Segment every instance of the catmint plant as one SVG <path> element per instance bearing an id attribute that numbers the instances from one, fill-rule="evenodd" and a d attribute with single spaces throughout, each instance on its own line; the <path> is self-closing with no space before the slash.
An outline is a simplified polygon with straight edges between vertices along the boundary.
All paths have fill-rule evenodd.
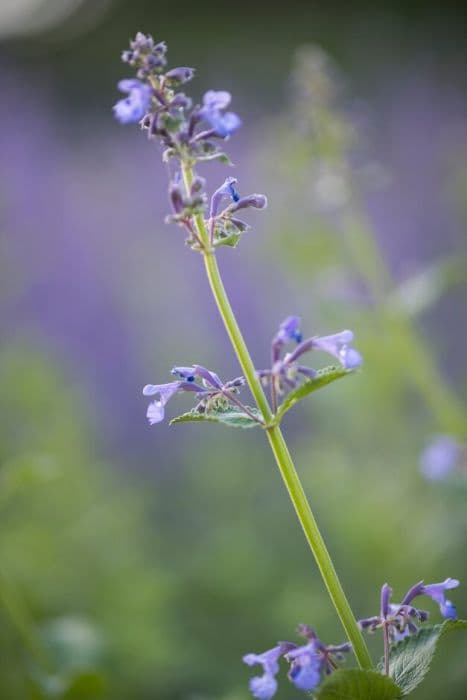
<path id="1" fill-rule="evenodd" d="M 324 678 L 333 675 L 345 652 L 352 651 L 367 682 L 374 682 L 373 663 L 361 630 L 383 629 L 385 660 L 382 671 L 389 676 L 390 645 L 417 632 L 417 623 L 426 622 L 427 613 L 412 606 L 412 599 L 423 594 L 437 601 L 444 618 L 455 618 L 455 608 L 445 597 L 445 591 L 458 586 L 456 579 L 447 579 L 444 583 L 425 586 L 421 583 L 410 589 L 399 605 L 390 602 L 391 589 L 386 585 L 382 589 L 380 615 L 356 621 L 308 502 L 280 427 L 283 416 L 301 399 L 332 382 L 357 371 L 363 364 L 362 355 L 353 347 L 354 335 L 351 329 L 303 338 L 298 315 L 289 316 L 280 323 L 272 338 L 270 352 L 270 367 L 258 370 L 253 363 L 225 290 L 216 257 L 219 246 L 235 248 L 250 228 L 250 215 L 267 207 L 267 196 L 258 193 L 242 194 L 238 179 L 230 176 L 210 190 L 195 170 L 199 164 L 214 160 L 230 164 L 223 146 L 242 125 L 240 117 L 231 108 L 231 94 L 222 90 L 209 90 L 195 103 L 181 90 L 194 76 L 194 69 L 185 66 L 168 68 L 166 42 L 155 42 L 151 36 L 138 33 L 122 56 L 122 61 L 135 71 L 136 76 L 119 81 L 118 88 L 127 95 L 114 105 L 115 118 L 123 124 L 138 123 L 150 141 L 159 145 L 169 172 L 168 198 L 171 211 L 167 214 L 166 222 L 181 229 L 186 245 L 201 257 L 214 299 L 242 371 L 241 376 L 225 381 L 212 371 L 187 359 L 188 365 L 172 368 L 173 381 L 145 385 L 142 394 L 152 398 L 146 413 L 149 423 L 154 426 L 164 420 L 167 403 L 177 395 L 187 394 L 195 402 L 189 411 L 172 419 L 171 423 L 190 421 L 222 422 L 233 427 L 259 427 L 267 438 L 289 495 L 328 592 L 348 639 L 338 646 L 326 646 L 310 626 L 300 625 L 299 632 L 305 639 L 305 645 L 282 641 L 264 653 L 244 655 L 243 661 L 250 666 L 261 665 L 263 673 L 250 679 L 250 689 L 254 697 L 267 700 L 276 693 L 280 659 L 289 664 L 288 678 L 298 690 L 316 692 Z M 332 358 L 332 364 L 324 369 L 312 368 L 314 353 L 324 353 Z M 240 394 L 249 388 L 254 406 L 249 406 Z M 393 689 L 400 690 L 388 679 L 384 679 Z"/>

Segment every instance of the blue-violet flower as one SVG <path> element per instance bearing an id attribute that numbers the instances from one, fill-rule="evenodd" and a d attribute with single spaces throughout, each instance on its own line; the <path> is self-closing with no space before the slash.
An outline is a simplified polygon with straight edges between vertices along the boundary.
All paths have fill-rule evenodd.
<path id="1" fill-rule="evenodd" d="M 136 79 L 126 79 L 119 81 L 118 86 L 120 91 L 128 94 L 128 97 L 122 99 L 114 105 L 113 110 L 116 118 L 123 124 L 140 121 L 145 115 L 148 110 L 151 99 L 151 87 Z"/>
<path id="2" fill-rule="evenodd" d="M 203 96 L 203 105 L 199 112 L 200 116 L 210 125 L 215 135 L 224 138 L 229 136 L 241 127 L 242 123 L 238 115 L 232 112 L 223 113 L 223 110 L 230 104 L 231 96 L 227 91 L 218 91 L 210 90 Z"/>

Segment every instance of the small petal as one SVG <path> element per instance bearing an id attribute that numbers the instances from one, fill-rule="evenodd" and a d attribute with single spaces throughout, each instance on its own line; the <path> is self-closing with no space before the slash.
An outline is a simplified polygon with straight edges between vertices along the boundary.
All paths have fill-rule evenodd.
<path id="1" fill-rule="evenodd" d="M 182 382 L 176 381 L 177 382 L 166 383 L 168 384 L 155 385 L 147 384 L 143 389 L 143 395 L 150 396 L 160 394 L 160 400 L 165 404 L 180 388 Z"/>
<path id="2" fill-rule="evenodd" d="M 257 698 L 260 700 L 269 700 L 273 697 L 277 690 L 278 684 L 274 676 L 266 673 L 261 676 L 257 676 L 250 679 L 249 683 L 249 687 L 253 697 Z"/>
<path id="3" fill-rule="evenodd" d="M 445 594 L 446 591 L 458 587 L 460 582 L 456 579 L 448 578 L 443 582 L 435 584 L 431 584 L 422 587 L 421 594 L 429 596 L 439 605 L 441 613 L 445 618 L 454 619 L 457 617 L 456 609 L 452 602 L 446 599 Z"/>
<path id="4" fill-rule="evenodd" d="M 273 342 L 278 342 L 285 343 L 291 340 L 295 340 L 298 344 L 302 339 L 302 335 L 299 329 L 301 319 L 297 316 L 288 316 L 280 325 L 279 330 L 275 337 Z"/>
<path id="5" fill-rule="evenodd" d="M 134 79 L 121 79 L 117 84 L 118 89 L 122 92 L 126 93 L 130 93 L 132 90 L 139 89 L 144 85 L 140 80 Z"/>
<path id="6" fill-rule="evenodd" d="M 148 406 L 147 417 L 151 425 L 162 421 L 164 417 L 164 410 L 167 403 L 174 394 L 180 391 L 188 391 L 199 392 L 204 389 L 193 382 L 182 380 L 160 385 L 146 385 L 143 389 L 143 395 L 148 396 L 157 396 L 158 398 Z"/>
<path id="7" fill-rule="evenodd" d="M 123 124 L 140 121 L 145 115 L 149 107 L 151 96 L 151 88 L 147 85 L 136 79 L 123 79 L 118 84 L 118 88 L 123 92 L 128 93 L 128 97 L 121 100 L 116 103 L 113 108 L 114 114 L 118 121 Z"/>
<path id="8" fill-rule="evenodd" d="M 340 356 L 341 362 L 344 368 L 349 370 L 359 368 L 363 363 L 363 359 L 359 352 L 353 348 L 349 347 L 345 347 L 339 352 Z"/>
<path id="9" fill-rule="evenodd" d="M 221 200 L 225 197 L 231 197 L 235 201 L 238 196 L 236 192 L 234 187 L 237 182 L 237 179 L 233 177 L 227 177 L 223 184 L 216 190 L 212 196 L 211 200 L 210 209 L 210 213 L 209 215 L 211 219 L 216 216 L 218 212 L 219 207 Z"/>
<path id="10" fill-rule="evenodd" d="M 183 379 L 190 382 L 194 381 L 195 377 L 195 369 L 192 365 L 191 367 L 174 367 L 171 371 L 171 375 L 179 376 Z"/>
<path id="11" fill-rule="evenodd" d="M 321 337 L 314 338 L 312 342 L 312 348 L 323 351 L 335 357 L 342 365 L 346 369 L 350 370 L 360 366 L 363 361 L 361 355 L 353 348 L 348 345 L 353 341 L 354 335 L 352 331 L 345 330 L 339 333 Z"/>
<path id="12" fill-rule="evenodd" d="M 231 112 L 223 114 L 222 110 L 226 108 L 231 100 L 231 94 L 225 91 L 211 91 L 206 92 L 203 98 L 203 107 L 199 110 L 199 114 L 211 127 L 216 135 L 224 138 L 235 132 L 242 124 L 239 116 Z"/>
<path id="13" fill-rule="evenodd" d="M 383 584 L 381 591 L 381 616 L 385 618 L 387 617 L 389 611 L 389 607 L 392 590 L 388 584 Z"/>
<path id="14" fill-rule="evenodd" d="M 259 664 L 263 667 L 264 675 L 254 677 L 250 680 L 249 687 L 254 697 L 263 700 L 271 700 L 277 689 L 277 683 L 275 676 L 279 670 L 279 666 L 278 659 L 283 655 L 293 646 L 288 643 L 280 643 L 275 647 L 261 654 L 250 653 L 243 657 L 243 662 L 250 666 Z"/>
<path id="15" fill-rule="evenodd" d="M 205 93 L 203 100 L 203 105 L 209 109 L 215 109 L 219 110 L 224 109 L 230 104 L 231 100 L 231 94 L 226 91 L 218 91 L 210 90 Z"/>
<path id="16" fill-rule="evenodd" d="M 160 422 L 164 419 L 165 411 L 163 403 L 159 401 L 159 402 L 156 401 L 149 404 L 146 415 L 151 426 Z"/>
<path id="17" fill-rule="evenodd" d="M 309 691 L 316 687 L 320 681 L 322 662 L 321 656 L 317 653 L 316 644 L 316 640 L 313 639 L 306 645 L 298 647 L 287 654 L 287 659 L 292 663 L 289 673 L 289 678 L 299 690 Z"/>

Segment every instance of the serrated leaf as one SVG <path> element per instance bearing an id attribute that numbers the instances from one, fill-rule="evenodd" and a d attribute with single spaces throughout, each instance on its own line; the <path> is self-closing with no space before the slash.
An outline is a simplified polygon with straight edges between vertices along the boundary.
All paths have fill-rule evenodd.
<path id="1" fill-rule="evenodd" d="M 447 632 L 457 629 L 467 629 L 467 620 L 446 620 L 444 623 L 420 629 L 417 634 L 406 637 L 403 641 L 391 646 L 389 670 L 391 676 L 400 687 L 404 695 L 409 694 L 422 682 L 428 672 L 440 638 Z M 381 668 L 383 662 L 379 662 Z"/>
<path id="2" fill-rule="evenodd" d="M 350 374 L 353 370 L 347 370 L 342 367 L 330 366 L 319 371 L 314 378 L 309 379 L 298 387 L 290 392 L 278 409 L 276 416 L 276 421 L 279 422 L 287 411 L 291 409 L 297 402 L 305 397 L 309 394 L 338 379 Z"/>
<path id="3" fill-rule="evenodd" d="M 243 428 L 258 427 L 260 424 L 241 411 L 238 407 L 229 406 L 226 410 L 219 410 L 202 413 L 194 409 L 171 420 L 170 425 L 183 422 L 210 422 L 221 423 L 233 427 Z M 257 409 L 252 407 L 247 407 L 249 411 L 260 419 L 261 415 Z"/>
<path id="4" fill-rule="evenodd" d="M 375 671 L 370 670 L 350 669 L 349 670 L 339 669 L 328 677 L 322 685 L 316 697 L 316 700 L 395 700 L 401 697 L 402 691 L 390 678 Z"/>

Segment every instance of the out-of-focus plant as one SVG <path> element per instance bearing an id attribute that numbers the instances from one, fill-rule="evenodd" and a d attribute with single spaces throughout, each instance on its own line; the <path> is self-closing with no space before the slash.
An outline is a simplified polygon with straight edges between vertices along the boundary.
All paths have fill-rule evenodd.
<path id="1" fill-rule="evenodd" d="M 124 62 L 136 69 L 136 78 L 121 80 L 118 89 L 127 94 L 114 107 L 115 116 L 122 123 L 139 122 L 150 138 L 163 145 L 163 160 L 171 166 L 169 196 L 173 211 L 167 220 L 180 226 L 185 232 L 187 245 L 202 256 L 213 295 L 244 375 L 228 381 L 221 380 L 216 373 L 198 364 L 174 367 L 172 373 L 177 379 L 166 384 L 146 385 L 142 393 L 155 398 L 148 408 L 147 416 L 151 425 L 163 421 L 167 402 L 178 393 L 187 393 L 196 399 L 196 407 L 171 422 L 214 422 L 236 427 L 260 427 L 265 432 L 286 487 L 333 604 L 350 641 L 337 646 L 325 645 L 310 627 L 301 625 L 300 632 L 307 642 L 303 645 L 283 641 L 263 654 L 246 654 L 244 663 L 261 665 L 264 673 L 251 679 L 250 690 L 256 698 L 268 700 L 276 693 L 279 661 L 282 657 L 289 663 L 289 678 L 298 689 L 317 692 L 319 698 L 339 697 L 356 698 L 397 698 L 412 691 L 423 679 L 439 638 L 448 630 L 467 625 L 457 620 L 454 605 L 445 598 L 445 591 L 458 586 L 458 580 L 450 579 L 438 584 L 415 584 L 400 603 L 390 603 L 391 590 L 386 583 L 382 589 L 380 615 L 357 622 L 347 600 L 307 500 L 280 428 L 282 417 L 297 402 L 318 389 L 352 372 L 362 364 L 362 357 L 352 346 L 353 334 L 349 331 L 303 339 L 298 316 L 289 316 L 281 324 L 271 343 L 271 366 L 263 371 L 255 368 L 225 291 L 216 259 L 216 250 L 221 246 L 236 247 L 249 227 L 236 213 L 247 208 L 263 209 L 267 202 L 264 194 L 239 195 L 235 178 L 230 177 L 212 194 L 209 208 L 206 212 L 205 181 L 194 172 L 198 163 L 214 160 L 230 161 L 219 145 L 242 125 L 239 116 L 226 110 L 232 100 L 228 92 L 210 90 L 204 95 L 202 104 L 193 106 L 191 101 L 179 88 L 193 77 L 194 70 L 185 66 L 167 70 L 167 48 L 164 42 L 155 43 L 151 37 L 139 33 L 122 56 Z M 419 629 L 415 622 L 425 623 L 428 613 L 413 606 L 412 601 L 423 594 L 439 603 L 445 624 Z M 361 632 L 365 628 L 383 630 L 384 656 L 380 666 L 375 668 Z M 319 371 L 302 363 L 305 353 L 317 350 L 332 355 L 339 364 Z M 379 283 L 379 257 L 371 255 L 367 273 L 370 290 L 379 301 L 383 293 Z M 452 421 L 459 418 L 457 405 L 442 386 L 438 398 Z M 360 669 L 337 672 L 337 661 L 352 648 Z M 351 250 L 358 258 L 373 241 L 360 238 L 359 230 L 350 217 L 349 225 L 356 232 Z M 249 387 L 256 406 L 248 406 L 238 396 L 245 383 Z M 414 350 L 409 326 L 403 326 L 408 351 Z M 430 365 L 424 364 L 417 380 L 427 379 Z M 336 184 L 331 173 L 331 189 L 328 182 L 323 192 L 331 193 Z M 341 188 L 337 204 L 345 203 L 345 188 Z M 321 123 L 327 128 L 333 121 L 325 115 Z M 406 668 L 414 667 L 418 671 L 407 675 Z M 270 391 L 270 401 L 266 398 L 265 387 Z M 285 350 L 296 342 L 295 350 Z"/>
<path id="2" fill-rule="evenodd" d="M 294 236 L 289 236 L 289 228 L 281 220 L 276 238 L 283 246 L 284 254 L 297 263 L 306 261 L 305 275 L 308 282 L 315 257 L 317 289 L 328 279 L 335 289 L 347 289 L 347 297 L 357 301 L 359 317 L 373 337 L 380 339 L 379 349 L 385 360 L 385 366 L 398 376 L 397 387 L 406 393 L 412 387 L 432 413 L 436 431 L 462 443 L 467 439 L 467 412 L 465 406 L 448 382 L 434 356 L 434 344 L 421 336 L 415 324 L 419 317 L 433 306 L 452 287 L 465 279 L 467 259 L 461 255 L 445 257 L 421 269 L 402 282 L 396 282 L 383 256 L 362 200 L 366 190 L 383 187 L 389 176 L 380 164 L 369 161 L 363 152 L 361 134 L 349 115 L 340 106 L 342 91 L 338 70 L 328 55 L 317 47 L 303 47 L 297 55 L 290 96 L 295 108 L 284 129 L 280 147 L 284 157 L 275 159 L 278 181 L 293 183 L 277 195 L 287 201 L 287 208 L 307 218 L 306 229 L 292 217 Z M 317 255 L 303 256 L 300 252 L 302 246 L 315 251 Z M 285 242 L 281 230 L 288 236 Z"/>
<path id="3" fill-rule="evenodd" d="M 167 683 L 166 659 L 158 650 L 157 640 L 163 640 L 168 655 L 174 652 L 173 633 L 165 612 L 176 589 L 167 570 L 159 564 L 162 558 L 156 530 L 151 528 L 151 510 L 143 490 L 129 484 L 127 478 L 114 472 L 97 457 L 93 448 L 93 430 L 83 391 L 57 366 L 61 363 L 37 343 L 24 339 L 4 345 L 0 354 L 0 408 L 2 419 L 0 430 L 0 547 L 3 555 L 0 567 L 0 662 L 1 696 L 6 700 L 24 698 L 97 699 L 102 697 L 125 698 L 134 693 L 139 697 L 148 696 L 153 674 L 157 676 L 161 691 Z"/>

